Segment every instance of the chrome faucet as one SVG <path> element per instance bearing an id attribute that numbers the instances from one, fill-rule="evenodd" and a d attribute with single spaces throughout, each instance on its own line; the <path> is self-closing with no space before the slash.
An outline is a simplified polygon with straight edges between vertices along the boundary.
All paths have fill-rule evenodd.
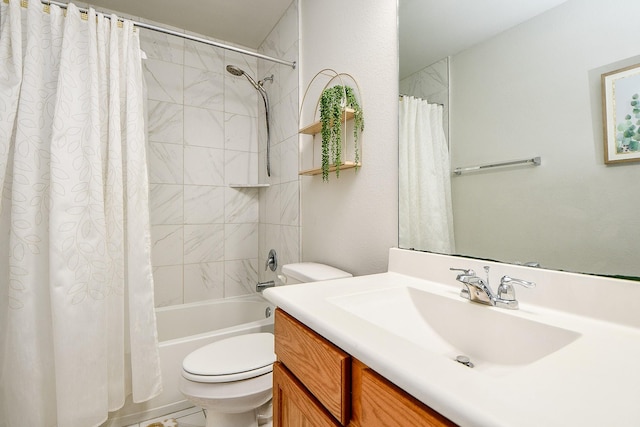
<path id="1" fill-rule="evenodd" d="M 258 282 L 256 285 L 256 292 L 261 292 L 268 288 L 276 286 L 275 285 L 275 281 L 267 281 L 265 282 Z"/>
<path id="2" fill-rule="evenodd" d="M 493 292 L 489 284 L 489 266 L 485 266 L 484 269 L 487 277 L 486 281 L 476 275 L 474 271 L 470 269 L 462 269 L 450 268 L 451 271 L 458 271 L 463 272 L 455 278 L 466 286 L 461 290 L 460 296 L 474 302 L 509 309 L 518 309 L 519 305 L 515 297 L 515 291 L 512 284 L 517 284 L 529 288 L 535 287 L 535 283 L 519 279 L 515 279 L 508 276 L 503 276 L 496 293 Z"/>

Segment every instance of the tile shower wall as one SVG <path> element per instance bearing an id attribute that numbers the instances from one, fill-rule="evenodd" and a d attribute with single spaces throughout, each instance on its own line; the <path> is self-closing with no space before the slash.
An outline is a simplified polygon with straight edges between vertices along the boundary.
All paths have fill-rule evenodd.
<path id="1" fill-rule="evenodd" d="M 293 145 L 291 128 L 296 128 L 297 116 L 292 116 L 289 110 L 297 111 L 297 71 L 283 65 L 265 66 L 255 58 L 148 30 L 141 30 L 141 44 L 148 58 L 143 63 L 147 87 L 149 119 L 148 123 L 151 233 L 156 307 L 253 293 L 266 254 L 259 250 L 261 246 L 275 247 L 287 259 L 297 260 L 299 251 L 298 203 L 297 176 L 281 165 L 282 155 L 288 162 L 293 158 L 297 172 L 297 138 Z M 274 129 L 272 167 L 278 171 L 268 182 L 262 170 L 265 127 L 262 100 L 246 79 L 225 72 L 226 64 L 235 64 L 259 80 L 266 72 L 274 74 L 274 83 L 265 82 L 274 112 L 271 122 Z M 298 30 L 296 1 L 263 45 L 262 52 L 297 60 Z M 273 184 L 268 190 L 254 188 L 234 189 L 228 185 L 260 182 Z"/>
<path id="2" fill-rule="evenodd" d="M 271 185 L 259 193 L 259 277 L 261 281 L 274 280 L 284 264 L 300 261 L 300 194 L 298 154 L 298 118 L 299 92 L 298 69 L 261 60 L 258 63 L 258 77 L 274 75 L 273 84 L 267 82 L 265 86 L 269 95 L 272 113 L 271 128 L 271 177 L 266 176 L 266 130 L 259 118 L 259 167 L 260 181 Z M 294 1 L 258 50 L 264 54 L 297 62 L 299 45 L 298 16 L 298 2 Z M 277 250 L 279 266 L 277 272 L 265 271 L 266 256 L 272 247 Z"/>

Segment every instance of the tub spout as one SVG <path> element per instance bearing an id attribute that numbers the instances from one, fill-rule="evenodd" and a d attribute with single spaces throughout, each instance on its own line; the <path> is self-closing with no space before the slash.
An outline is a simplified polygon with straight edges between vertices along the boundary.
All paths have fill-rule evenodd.
<path id="1" fill-rule="evenodd" d="M 269 281 L 265 282 L 258 282 L 256 285 L 256 292 L 261 292 L 265 290 L 267 288 L 274 287 L 275 285 L 275 281 Z"/>

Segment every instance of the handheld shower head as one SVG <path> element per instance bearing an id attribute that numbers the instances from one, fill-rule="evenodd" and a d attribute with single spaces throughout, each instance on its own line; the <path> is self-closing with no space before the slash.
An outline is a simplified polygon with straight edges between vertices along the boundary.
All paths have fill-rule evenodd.
<path id="1" fill-rule="evenodd" d="M 226 68 L 227 72 L 235 76 L 245 76 L 255 89 L 261 92 L 261 86 L 250 76 L 243 70 L 238 67 L 234 65 L 227 65 Z"/>
<path id="2" fill-rule="evenodd" d="M 227 65 L 226 67 L 226 71 L 235 76 L 241 76 L 245 74 L 245 72 L 241 69 L 234 65 Z"/>

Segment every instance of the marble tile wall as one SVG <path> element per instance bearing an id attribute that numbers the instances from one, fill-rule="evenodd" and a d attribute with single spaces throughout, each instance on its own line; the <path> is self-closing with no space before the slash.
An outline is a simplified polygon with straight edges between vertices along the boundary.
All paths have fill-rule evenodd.
<path id="1" fill-rule="evenodd" d="M 261 181 L 271 186 L 259 192 L 259 277 L 261 281 L 276 280 L 282 265 L 300 261 L 300 196 L 298 148 L 298 115 L 299 93 L 298 69 L 261 60 L 258 63 L 258 75 L 262 77 L 274 74 L 274 83 L 264 83 L 270 99 L 272 113 L 271 130 L 271 177 L 266 176 L 266 131 L 259 121 L 259 172 Z M 298 24 L 298 2 L 294 1 L 259 49 L 262 54 L 298 62 L 299 37 Z M 277 250 L 279 266 L 276 272 L 266 271 L 264 267 L 267 255 L 271 247 Z"/>
<path id="2" fill-rule="evenodd" d="M 253 293 L 267 255 L 263 247 L 275 247 L 284 259 L 299 260 L 299 194 L 297 180 L 297 70 L 218 48 L 160 33 L 141 29 L 141 45 L 148 58 L 143 64 L 147 87 L 149 151 L 150 205 L 153 268 L 156 306 L 163 306 Z M 276 171 L 268 181 L 264 172 L 264 109 L 258 93 L 244 78 L 233 76 L 225 71 L 226 64 L 235 64 L 259 80 L 267 73 L 274 74 L 274 83 L 265 83 L 273 108 L 273 167 Z M 294 2 L 260 50 L 266 53 L 297 61 L 298 51 L 297 2 Z M 232 189 L 229 184 L 243 184 L 267 182 L 273 185 L 268 190 L 254 188 Z"/>

